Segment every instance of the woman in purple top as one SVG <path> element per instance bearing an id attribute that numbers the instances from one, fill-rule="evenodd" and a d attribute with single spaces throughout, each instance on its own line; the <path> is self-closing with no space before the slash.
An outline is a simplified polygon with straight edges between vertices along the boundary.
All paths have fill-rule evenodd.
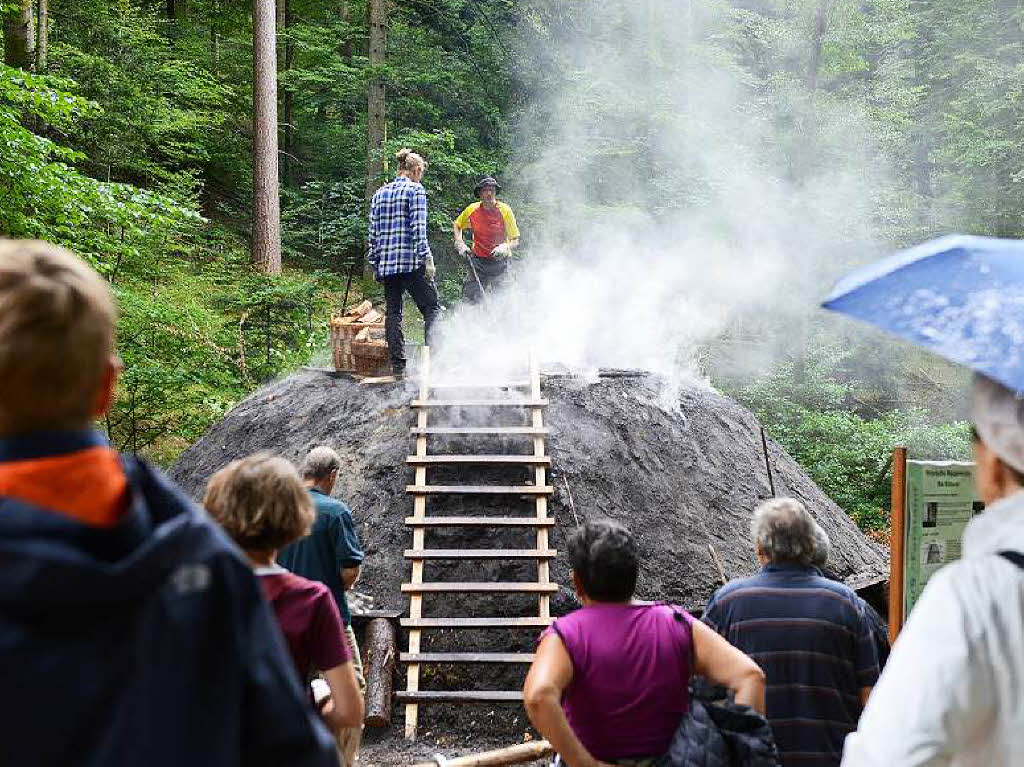
<path id="1" fill-rule="evenodd" d="M 665 754 L 681 717 L 688 711 L 688 683 L 693 672 L 734 691 L 735 701 L 764 712 L 764 675 L 755 662 L 683 610 L 664 604 L 633 601 L 639 566 L 638 547 L 626 527 L 608 520 L 585 523 L 568 541 L 573 587 L 584 608 L 559 619 L 543 633 L 524 687 L 525 706 L 531 721 L 570 767 L 598 767 L 621 760 L 634 764 Z"/>

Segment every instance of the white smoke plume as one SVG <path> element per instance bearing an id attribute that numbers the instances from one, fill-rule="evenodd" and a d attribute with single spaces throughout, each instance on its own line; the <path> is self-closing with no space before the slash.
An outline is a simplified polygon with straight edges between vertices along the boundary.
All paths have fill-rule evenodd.
<path id="1" fill-rule="evenodd" d="M 514 377 L 534 352 L 545 369 L 644 368 L 678 381 L 702 378 L 700 356 L 711 341 L 739 322 L 789 344 L 836 272 L 873 256 L 872 194 L 885 170 L 854 108 L 809 97 L 800 79 L 765 72 L 758 83 L 740 64 L 742 22 L 724 4 L 708 0 L 578 0 L 522 29 L 519 54 L 530 99 L 517 124 L 517 155 L 504 177 L 503 196 L 519 214 L 525 247 L 508 286 L 478 306 L 459 306 L 446 318 L 434 355 L 439 376 L 463 380 L 493 380 Z M 763 349 L 764 360 L 771 360 L 775 349 Z"/>

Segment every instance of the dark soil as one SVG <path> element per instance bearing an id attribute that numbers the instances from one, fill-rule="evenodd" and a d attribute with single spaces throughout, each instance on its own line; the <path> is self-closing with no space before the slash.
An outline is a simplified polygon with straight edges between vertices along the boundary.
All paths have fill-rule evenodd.
<path id="1" fill-rule="evenodd" d="M 651 377 L 620 374 L 588 381 L 570 376 L 545 377 L 542 393 L 551 403 L 545 414 L 553 465 L 548 482 L 557 490 L 548 507 L 556 522 L 549 544 L 560 552 L 551 567 L 551 578 L 563 587 L 552 600 L 552 611 L 561 615 L 577 606 L 568 585 L 565 539 L 579 521 L 604 517 L 618 518 L 634 532 L 643 553 L 638 598 L 672 601 L 698 612 L 721 582 L 710 548 L 716 550 L 728 579 L 751 574 L 758 568 L 748 535 L 751 509 L 771 496 L 759 424 L 751 413 L 730 399 L 703 388 L 686 388 L 667 402 L 661 382 Z M 270 450 L 298 462 L 313 445 L 328 444 L 343 456 L 342 476 L 335 494 L 351 506 L 367 556 L 358 590 L 373 595 L 375 609 L 407 609 L 399 587 L 410 575 L 403 553 L 412 540 L 402 521 L 413 509 L 404 487 L 413 480 L 404 460 L 415 450 L 409 431 L 415 418 L 407 403 L 417 393 L 414 381 L 370 387 L 319 372 L 306 371 L 271 384 L 247 398 L 183 455 L 170 473 L 198 499 L 208 477 L 230 460 L 260 450 Z M 831 571 L 859 590 L 882 582 L 888 574 L 887 552 L 865 536 L 780 447 L 769 439 L 768 449 L 776 493 L 801 499 L 832 539 Z M 521 742 L 528 725 L 519 706 L 420 707 L 420 733 L 425 740 L 470 738 L 476 745 L 491 739 L 493 747 Z M 420 689 L 517 689 L 526 669 L 483 666 L 423 666 Z M 424 616 L 536 615 L 536 597 L 522 596 L 425 597 Z M 425 631 L 423 650 L 529 650 L 536 638 L 533 631 Z M 534 563 L 427 563 L 425 580 L 534 580 Z M 428 548 L 534 548 L 533 532 L 486 533 L 473 529 L 427 533 Z M 428 499 L 428 514 L 532 514 L 533 500 L 516 498 L 493 501 L 470 498 Z M 523 470 L 430 469 L 429 483 L 525 483 L 529 474 Z M 431 442 L 431 452 L 476 453 L 530 453 L 529 440 L 489 441 L 463 439 Z M 498 407 L 490 412 L 448 412 L 442 423 L 525 424 L 522 410 Z M 371 764 L 412 763 L 411 752 L 395 752 L 396 763 L 367 745 Z M 396 706 L 392 733 L 381 742 L 401 745 L 402 706 Z M 396 688 L 403 687 L 404 674 L 398 674 Z"/>

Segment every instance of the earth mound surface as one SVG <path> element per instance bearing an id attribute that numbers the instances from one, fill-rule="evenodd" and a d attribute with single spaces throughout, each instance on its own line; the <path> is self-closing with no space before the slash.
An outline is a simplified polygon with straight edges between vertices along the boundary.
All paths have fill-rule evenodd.
<path id="1" fill-rule="evenodd" d="M 758 566 L 749 541 L 750 512 L 771 494 L 759 424 L 751 412 L 729 399 L 703 387 L 685 388 L 668 398 L 663 382 L 646 374 L 585 378 L 553 375 L 543 379 L 549 452 L 554 462 L 547 482 L 556 488 L 548 509 L 556 521 L 549 542 L 560 554 L 551 566 L 551 577 L 562 589 L 551 601 L 557 615 L 575 607 L 568 579 L 565 540 L 579 521 L 607 516 L 624 522 L 636 534 L 642 554 L 638 598 L 671 601 L 698 611 L 722 581 L 716 554 L 726 579 L 753 574 Z M 376 609 L 406 610 L 400 585 L 410 577 L 403 551 L 411 546 L 411 534 L 402 522 L 414 505 L 404 489 L 414 476 L 404 459 L 415 452 L 410 430 L 416 418 L 408 402 L 418 393 L 414 381 L 372 386 L 314 371 L 304 371 L 268 385 L 243 401 L 181 456 L 170 474 L 198 500 L 210 475 L 231 460 L 259 450 L 270 450 L 298 463 L 312 446 L 327 444 L 338 450 L 344 464 L 335 494 L 350 505 L 367 555 L 358 589 L 373 596 Z M 768 452 L 776 493 L 801 499 L 833 541 L 828 568 L 855 589 L 882 583 L 888 576 L 887 551 L 864 536 L 785 451 L 769 439 Z M 537 598 L 517 595 L 502 598 L 456 595 L 425 598 L 425 615 L 535 614 Z M 535 565 L 515 562 L 474 563 L 428 563 L 425 580 L 535 580 Z M 534 548 L 533 531 L 492 532 L 471 528 L 427 532 L 428 548 Z M 532 499 L 491 500 L 473 497 L 428 499 L 427 515 L 533 515 Z M 529 476 L 524 468 L 496 468 L 429 469 L 429 484 L 525 483 Z M 431 438 L 430 453 L 533 453 L 529 439 Z M 489 412 L 449 412 L 434 424 L 526 424 L 524 411 L 497 407 Z"/>

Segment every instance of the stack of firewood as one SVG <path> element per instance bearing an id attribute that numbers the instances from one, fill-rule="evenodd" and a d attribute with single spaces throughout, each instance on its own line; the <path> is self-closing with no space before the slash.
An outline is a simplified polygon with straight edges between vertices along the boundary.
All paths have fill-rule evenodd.
<path id="1" fill-rule="evenodd" d="M 385 314 L 373 308 L 371 301 L 367 300 L 350 308 L 342 315 L 331 315 L 331 337 L 334 365 L 336 370 L 366 376 L 386 375 L 389 371 L 387 345 L 384 335 Z"/>

